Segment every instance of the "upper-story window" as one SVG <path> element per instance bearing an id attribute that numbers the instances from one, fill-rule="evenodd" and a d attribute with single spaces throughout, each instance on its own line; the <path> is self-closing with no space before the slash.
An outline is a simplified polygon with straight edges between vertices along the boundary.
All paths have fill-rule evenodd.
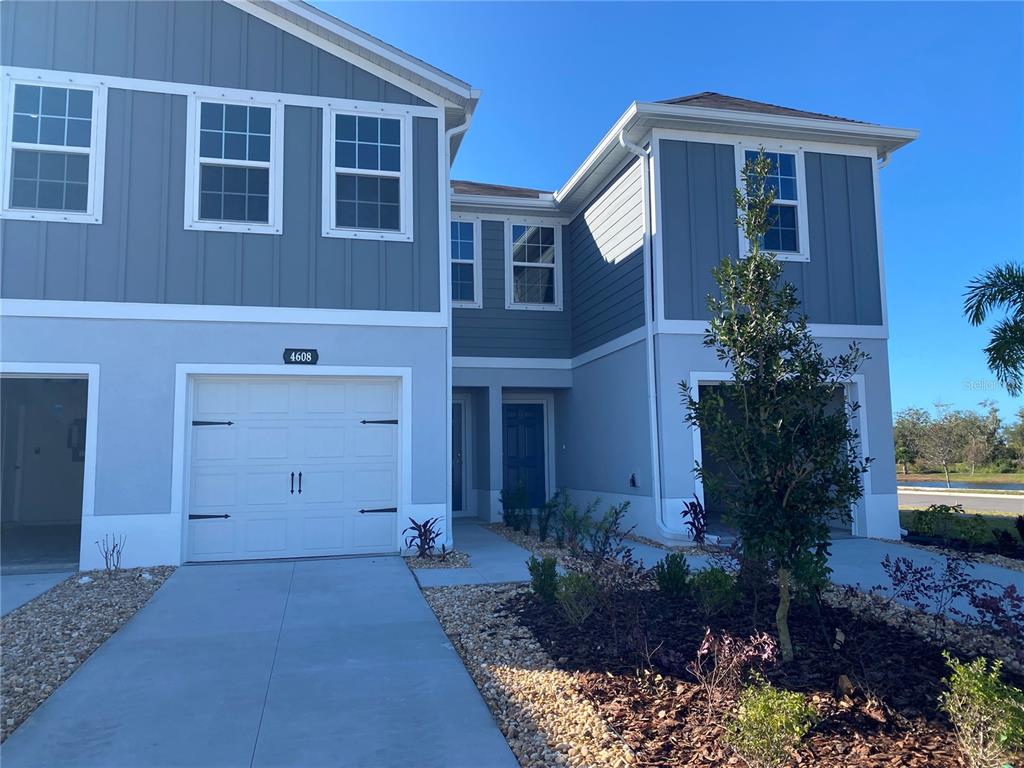
<path id="1" fill-rule="evenodd" d="M 481 286 L 481 265 L 480 220 L 452 220 L 451 226 L 451 298 L 453 305 L 464 307 L 482 307 Z"/>
<path id="2" fill-rule="evenodd" d="M 9 109 L 4 117 L 3 152 L 5 170 L 3 178 L 3 216 L 7 218 L 93 223 L 100 223 L 102 216 L 102 181 L 105 116 L 105 89 L 98 87 L 68 87 L 32 82 L 8 81 L 5 99 Z"/>
<path id="3" fill-rule="evenodd" d="M 536 222 L 512 222 L 507 228 L 506 252 L 508 256 L 506 263 L 506 308 L 516 309 L 562 310 L 561 252 L 558 226 Z"/>
<path id="4" fill-rule="evenodd" d="M 282 174 L 281 105 L 196 99 L 190 101 L 185 220 L 186 229 L 280 234 L 282 230 Z"/>
<path id="5" fill-rule="evenodd" d="M 761 240 L 761 248 L 776 254 L 780 260 L 809 261 L 806 195 L 804 180 L 802 150 L 787 151 L 766 151 L 765 155 L 771 164 L 771 171 L 765 180 L 765 188 L 774 190 L 775 200 L 769 211 L 771 226 Z M 755 161 L 760 150 L 741 146 L 737 167 L 741 169 L 744 163 Z M 744 242 L 743 251 L 747 250 Z"/>
<path id="6" fill-rule="evenodd" d="M 404 114 L 365 114 L 361 112 L 324 109 L 324 139 L 323 236 L 391 240 L 412 240 L 412 183 L 410 122 Z"/>

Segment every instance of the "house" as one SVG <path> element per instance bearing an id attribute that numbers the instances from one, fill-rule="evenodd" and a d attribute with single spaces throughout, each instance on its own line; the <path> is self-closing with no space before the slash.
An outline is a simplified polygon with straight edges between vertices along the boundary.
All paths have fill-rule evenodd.
<path id="1" fill-rule="evenodd" d="M 703 494 L 691 471 L 702 441 L 683 424 L 677 385 L 718 386 L 729 376 L 702 342 L 713 263 L 741 252 L 732 195 L 745 154 L 763 145 L 774 154 L 780 218 L 771 238 L 826 350 L 838 350 L 856 338 L 872 356 L 846 392 L 860 403 L 861 447 L 875 458 L 851 532 L 860 536 L 898 537 L 881 230 L 878 212 L 879 169 L 917 133 L 707 93 L 662 102 L 631 104 L 560 190 L 546 191 L 450 180 L 450 169 L 481 95 L 467 84 L 306 4 L 290 2 L 13 2 L 0 3 L 3 108 L 0 204 L 4 561 L 70 559 L 87 569 L 101 563 L 97 540 L 125 537 L 125 565 L 398 552 L 407 518 L 441 517 L 451 544 L 453 516 L 498 519 L 500 489 L 522 482 L 535 505 L 563 486 L 579 500 L 627 501 L 639 534 L 667 541 L 684 541 L 682 502 Z"/>

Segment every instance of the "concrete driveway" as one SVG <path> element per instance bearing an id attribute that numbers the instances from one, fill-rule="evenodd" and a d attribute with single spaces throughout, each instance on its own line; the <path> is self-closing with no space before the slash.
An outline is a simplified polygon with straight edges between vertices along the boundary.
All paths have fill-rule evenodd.
<path id="1" fill-rule="evenodd" d="M 146 605 L 0 747 L 3 768 L 78 766 L 85 768 L 197 766 L 216 768 L 242 766 L 514 766 L 518 765 L 462 663 L 441 630 L 404 563 L 397 557 L 181 567 Z"/>

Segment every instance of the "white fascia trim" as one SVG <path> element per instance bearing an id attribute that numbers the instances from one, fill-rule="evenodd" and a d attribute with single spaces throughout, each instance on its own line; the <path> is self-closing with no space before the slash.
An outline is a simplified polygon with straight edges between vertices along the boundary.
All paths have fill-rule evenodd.
<path id="1" fill-rule="evenodd" d="M 443 96 L 413 81 L 323 37 L 308 29 L 293 23 L 256 3 L 245 0 L 226 0 L 232 5 L 329 53 L 393 84 L 437 106 L 448 103 L 461 108 L 474 97 L 475 90 L 467 84 L 454 78 L 446 77 L 412 58 L 363 34 L 359 34 L 339 20 L 332 22 L 301 3 L 271 0 L 275 4 L 302 17 L 317 27 L 337 35 L 404 70 L 433 83 L 449 95 Z"/>
<path id="2" fill-rule="evenodd" d="M 283 230 L 284 123 L 284 106 L 278 101 L 261 102 L 255 99 L 218 99 L 189 95 L 187 101 L 186 155 L 185 182 L 184 225 L 185 230 L 192 230 L 281 235 Z M 270 163 L 262 163 L 205 158 L 206 165 L 236 165 L 243 168 L 265 167 L 269 169 L 269 182 L 268 223 L 260 223 L 200 219 L 200 167 L 204 160 L 200 155 L 200 129 L 201 109 L 199 105 L 204 102 L 262 107 L 271 109 Z"/>
<path id="3" fill-rule="evenodd" d="M 353 107 L 327 102 L 322 111 L 322 173 L 321 210 L 322 236 L 327 237 L 376 241 L 413 242 L 414 176 L 412 119 L 404 109 L 390 105 L 380 104 L 371 109 Z M 401 171 L 397 174 L 378 171 L 335 167 L 336 140 L 335 133 L 335 116 L 338 114 L 367 115 L 399 119 L 401 123 Z M 335 185 L 338 173 L 383 178 L 398 178 L 400 183 L 400 230 L 393 231 L 336 227 Z M 438 132 L 443 135 L 442 124 L 438 121 Z"/>
<path id="4" fill-rule="evenodd" d="M 619 146 L 618 138 L 620 133 L 627 128 L 637 116 L 638 103 L 634 101 L 616 121 L 594 149 L 590 152 L 583 162 L 560 189 L 554 193 L 554 201 L 562 201 L 580 183 L 588 176 L 594 166 L 609 150 L 613 150 Z"/>
<path id="5" fill-rule="evenodd" d="M 647 330 L 646 326 L 641 326 L 617 338 L 593 348 L 573 357 L 571 361 L 571 367 L 575 368 L 595 361 L 625 348 L 641 342 L 646 339 Z"/>
<path id="6" fill-rule="evenodd" d="M 817 338 L 881 339 L 888 339 L 888 328 L 884 325 L 861 325 L 843 324 L 809 323 L 807 327 L 811 334 Z M 703 336 L 708 328 L 708 321 L 700 320 L 668 320 L 662 319 L 654 324 L 654 334 L 673 335 L 692 335 Z"/>
<path id="7" fill-rule="evenodd" d="M 477 309 L 482 308 L 482 256 L 481 227 L 482 216 L 475 214 L 452 213 L 450 219 L 454 222 L 467 222 L 473 224 L 473 242 L 474 246 L 472 263 L 473 267 L 474 301 L 460 301 L 452 300 L 450 305 L 454 308 L 468 308 Z M 450 259 L 449 264 L 453 265 L 457 263 L 464 264 L 468 262 L 462 260 L 456 262 Z M 450 280 L 451 272 L 450 265 L 447 274 Z M 450 245 L 450 226 L 449 228 L 449 247 Z"/>
<path id="8" fill-rule="evenodd" d="M 102 224 L 106 137 L 107 107 L 107 88 L 101 83 L 70 83 L 58 73 L 48 70 L 0 68 L 3 78 L 0 88 L 3 97 L 0 101 L 4 106 L 0 115 L 0 155 L 3 159 L 0 183 L 0 219 L 93 224 Z M 11 133 L 13 126 L 14 89 L 18 83 L 30 85 L 92 90 L 91 143 L 89 149 L 56 145 L 18 145 L 33 151 L 51 151 L 65 153 L 86 154 L 89 158 L 87 204 L 85 212 L 11 208 L 9 204 L 14 145 Z"/>
<path id="9" fill-rule="evenodd" d="M 447 327 L 448 312 L 419 312 L 374 310 L 208 305 L 160 304 L 121 302 L 74 301 L 24 299 L 2 299 L 0 303 L 0 317 L 45 317 L 62 318 L 221 322 L 410 327 Z"/>
<path id="10" fill-rule="evenodd" d="M 503 224 L 505 288 L 505 310 L 557 312 L 563 311 L 563 274 L 562 223 L 543 219 L 506 217 Z M 552 268 L 554 275 L 554 304 L 518 303 L 514 301 L 512 229 L 513 225 L 549 227 L 554 229 L 555 262 Z M 546 269 L 545 265 L 537 265 L 521 263 L 519 266 L 538 266 Z"/>
<path id="11" fill-rule="evenodd" d="M 99 364 L 89 363 L 47 363 L 0 361 L 0 375 L 24 378 L 85 378 L 87 382 L 87 401 L 86 436 L 82 506 L 83 521 L 95 515 L 96 455 L 100 386 L 99 382 L 100 370 Z M 84 561 L 86 557 L 84 536 L 80 548 L 80 558 Z M 93 546 L 90 540 L 89 547 Z"/>
<path id="12" fill-rule="evenodd" d="M 451 203 L 454 208 L 466 208 L 468 213 L 478 209 L 485 211 L 495 210 L 496 215 L 526 215 L 530 216 L 541 215 L 549 215 L 565 218 L 552 198 L 521 198 L 493 195 L 475 195 L 463 193 L 451 193 Z"/>
<path id="13" fill-rule="evenodd" d="M 779 204 L 793 206 L 794 202 L 797 209 L 798 240 L 799 252 L 775 252 L 776 261 L 790 261 L 806 263 L 810 261 L 808 210 L 804 156 L 804 149 L 802 145 L 767 139 L 763 140 L 753 140 L 745 139 L 734 142 L 736 189 L 743 189 L 742 171 L 746 161 L 745 151 L 757 151 L 762 147 L 768 152 L 775 152 L 794 156 L 797 190 L 797 200 L 780 200 Z M 739 249 L 741 258 L 749 257 L 749 245 L 743 235 L 742 230 L 738 228 Z M 742 213 L 737 209 L 737 217 Z"/>
<path id="14" fill-rule="evenodd" d="M 484 357 L 452 356 L 452 365 L 456 368 L 476 368 L 570 370 L 572 366 L 572 360 L 567 358 L 528 358 L 506 357 Z"/>
<path id="15" fill-rule="evenodd" d="M 188 495 L 188 433 L 186 427 L 191 418 L 192 379 L 197 376 L 272 376 L 297 378 L 342 377 L 391 378 L 400 380 L 402 404 L 399 419 L 399 426 L 401 437 L 400 468 L 400 504 L 399 519 L 403 518 L 402 511 L 410 509 L 412 502 L 412 432 L 413 420 L 412 401 L 413 369 L 408 367 L 345 366 L 314 366 L 297 372 L 294 366 L 283 364 L 266 365 L 178 363 L 175 368 L 174 413 L 172 444 L 172 478 L 170 516 L 177 520 L 180 533 L 179 562 L 184 562 L 186 550 Z"/>
<path id="16" fill-rule="evenodd" d="M 438 106 L 423 106 L 317 96 L 289 93 L 251 90 L 194 84 L 66 71 L 17 67 L 0 67 L 0 73 L 5 77 L 28 80 L 44 80 L 63 87 L 74 86 L 92 87 L 99 86 L 123 90 L 186 96 L 193 95 L 202 98 L 248 102 L 278 103 L 287 106 L 357 109 L 370 112 L 382 109 L 409 115 L 437 119 L 443 125 L 443 109 Z"/>
<path id="17" fill-rule="evenodd" d="M 888 311 L 886 278 L 881 219 L 880 192 L 880 166 L 877 161 L 872 163 L 872 173 L 874 208 L 877 249 L 880 297 L 881 317 L 883 327 L 888 328 Z"/>

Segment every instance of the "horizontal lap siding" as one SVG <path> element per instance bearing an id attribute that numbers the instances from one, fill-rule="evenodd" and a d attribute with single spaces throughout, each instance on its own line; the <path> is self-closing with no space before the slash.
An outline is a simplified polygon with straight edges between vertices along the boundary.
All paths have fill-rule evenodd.
<path id="1" fill-rule="evenodd" d="M 453 354 L 459 356 L 566 358 L 570 356 L 570 316 L 568 297 L 568 273 L 563 263 L 563 283 L 565 292 L 564 311 L 510 310 L 505 308 L 505 238 L 503 222 L 484 220 L 481 225 L 482 308 L 454 308 L 452 322 Z M 563 260 L 566 252 L 565 233 L 563 229 Z"/>
<path id="2" fill-rule="evenodd" d="M 577 355 L 616 338 L 644 324 L 643 253 L 644 223 L 643 208 L 642 167 L 635 160 L 616 177 L 598 197 L 565 228 L 569 290 L 572 312 L 572 354 Z"/>
<path id="3" fill-rule="evenodd" d="M 794 284 L 811 323 L 879 325 L 882 315 L 874 199 L 874 182 L 870 158 L 808 152 L 804 153 L 805 164 L 810 262 L 784 262 L 784 279 Z M 732 196 L 736 185 L 734 148 L 730 145 L 664 140 L 660 141 L 660 195 L 665 304 L 668 319 L 708 319 L 706 296 L 717 291 L 711 272 L 722 258 L 738 254 L 739 237 L 735 224 L 736 211 Z"/>
<path id="4" fill-rule="evenodd" d="M 109 92 L 102 224 L 54 223 L 6 220 L 0 228 L 0 295 L 9 298 L 426 311 L 439 310 L 438 136 L 436 119 L 414 118 L 414 242 L 385 243 L 321 237 L 322 112 L 314 108 L 285 106 L 283 235 L 190 231 L 184 229 L 186 97 L 111 88 Z M 55 14 L 51 3 L 30 12 L 20 3 L 3 3 L 5 63 L 107 72 L 143 77 L 166 77 L 227 86 L 403 100 L 397 89 L 348 65 L 225 4 L 219 3 L 63 3 Z M 73 35 L 67 47 L 38 59 L 26 41 L 63 41 L 68 24 L 87 30 L 99 23 L 97 43 L 85 43 L 90 34 Z M 10 30 L 14 19 L 20 26 L 13 53 Z"/>

